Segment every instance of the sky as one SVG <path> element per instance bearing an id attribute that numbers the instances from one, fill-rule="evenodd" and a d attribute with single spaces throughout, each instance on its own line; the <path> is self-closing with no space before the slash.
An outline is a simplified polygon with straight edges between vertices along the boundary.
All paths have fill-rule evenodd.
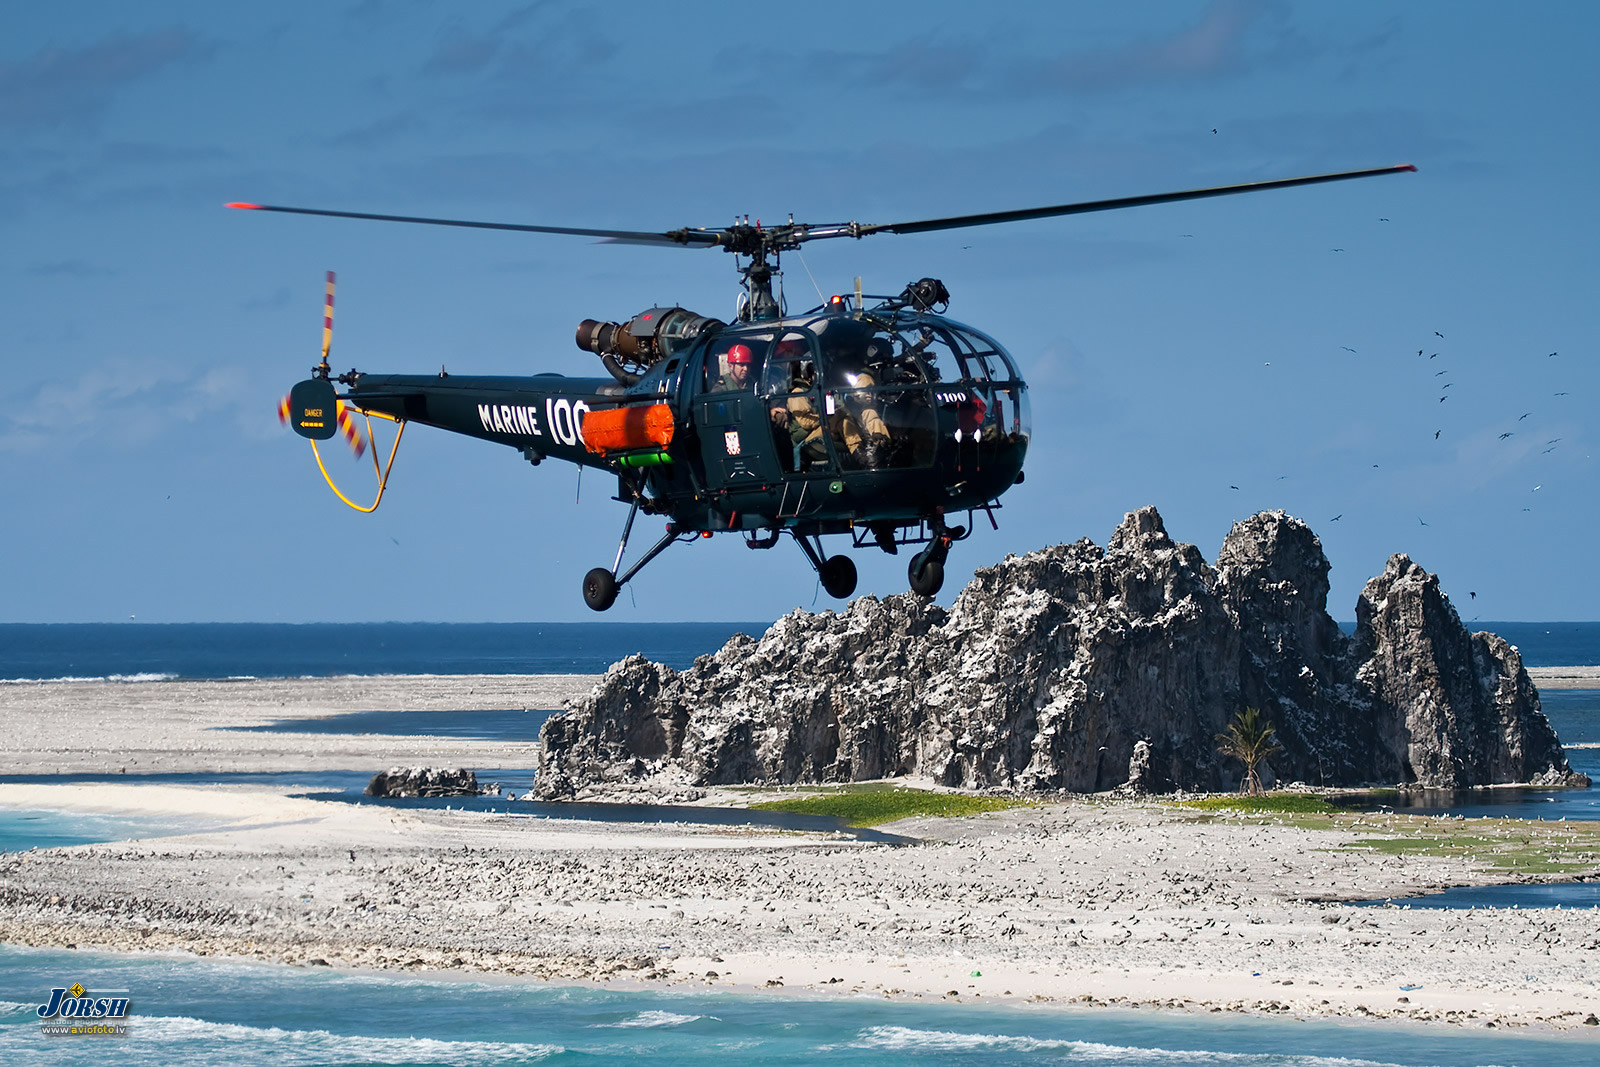
<path id="1" fill-rule="evenodd" d="M 945 604 L 975 568 L 1054 543 L 1107 539 L 1128 510 L 1155 504 L 1172 536 L 1213 558 L 1234 521 L 1279 508 L 1310 523 L 1332 564 L 1329 612 L 1352 620 L 1360 587 L 1399 552 L 1435 572 L 1465 620 L 1600 620 L 1596 398 L 1597 274 L 1595 4 L 1180 1 L 1134 5 L 978 5 L 954 2 L 682 5 L 669 18 L 645 3 L 85 2 L 7 6 L 0 31 L 0 621 L 768 621 L 796 607 L 834 607 L 792 544 L 757 554 L 729 536 L 674 546 L 633 580 L 604 617 L 582 605 L 582 574 L 613 559 L 626 512 L 603 476 L 421 426 L 406 433 L 382 507 L 361 516 L 329 493 L 304 442 L 278 424 L 276 402 L 319 356 L 324 271 L 340 276 L 333 363 L 369 372 L 602 373 L 571 341 L 576 324 L 672 303 L 731 319 L 737 290 L 732 259 L 719 251 L 608 245 L 579 238 L 227 211 L 227 201 L 628 230 L 725 225 L 735 216 L 895 222 L 1411 163 L 1414 174 L 940 233 L 817 242 L 783 262 L 792 310 L 854 285 L 884 293 L 931 274 L 954 294 L 949 313 L 1005 343 L 1029 380 L 1034 429 L 1025 482 L 949 558 Z M 859 550 L 860 594 L 904 592 L 906 557 Z M 371 467 L 334 454 L 332 471 L 353 497 L 374 492 Z M 641 521 L 633 554 L 657 534 Z"/>

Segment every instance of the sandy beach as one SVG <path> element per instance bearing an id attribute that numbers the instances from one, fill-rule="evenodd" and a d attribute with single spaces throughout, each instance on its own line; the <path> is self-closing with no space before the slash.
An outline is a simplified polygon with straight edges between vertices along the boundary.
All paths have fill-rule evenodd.
<path id="1" fill-rule="evenodd" d="M 13 684 L 0 686 L 0 722 L 8 774 L 114 773 L 108 783 L 0 783 L 0 806 L 203 816 L 209 829 L 185 836 L 0 854 L 0 940 L 12 944 L 184 952 L 334 967 L 480 971 L 556 980 L 989 1003 L 1021 1002 L 1398 1019 L 1444 1025 L 1574 1029 L 1600 1037 L 1600 921 L 1593 910 L 1533 908 L 1464 911 L 1350 904 L 1456 886 L 1548 879 L 1536 857 L 1578 860 L 1578 876 L 1600 877 L 1600 825 L 1551 823 L 1519 845 L 1508 828 L 1382 813 L 1311 820 L 1217 815 L 1158 801 L 1066 798 L 971 818 L 908 820 L 881 828 L 917 841 L 892 847 L 823 834 L 682 824 L 611 823 L 309 801 L 281 788 L 140 784 L 137 775 L 160 771 L 376 771 L 395 764 L 532 767 L 533 743 L 249 730 L 265 723 L 367 710 L 547 709 L 594 683 L 588 676 L 366 678 L 274 681 Z M 1366 843 L 1447 829 L 1480 839 L 1477 854 L 1362 847 Z M 1529 873 L 1481 862 L 1495 849 L 1524 857 Z M 724 793 L 702 801 L 748 802 L 750 793 Z"/>

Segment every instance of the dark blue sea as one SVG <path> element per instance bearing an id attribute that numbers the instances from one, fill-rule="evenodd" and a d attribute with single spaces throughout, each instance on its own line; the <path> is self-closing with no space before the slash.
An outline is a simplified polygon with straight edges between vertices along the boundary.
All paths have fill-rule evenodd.
<path id="1" fill-rule="evenodd" d="M 678 669 L 688 667 L 696 656 L 717 650 L 735 631 L 761 635 L 766 623 L 551 623 L 451 624 L 418 623 L 286 624 L 228 623 L 139 624 L 131 623 L 0 624 L 0 680 L 325 677 L 338 675 L 599 673 L 634 651 Z"/>
<path id="2" fill-rule="evenodd" d="M 0 624 L 0 681 L 75 679 L 197 679 L 305 677 L 344 675 L 601 673 L 614 662 L 636 652 L 680 670 L 690 665 L 696 656 L 717 650 L 736 631 L 760 637 L 769 624 L 758 622 L 698 623 L 318 623 L 296 624 L 238 623 L 141 624 L 127 623 Z M 1519 648 L 1527 666 L 1600 665 L 1600 622 L 1566 623 L 1489 622 L 1473 625 L 1500 634 Z"/>

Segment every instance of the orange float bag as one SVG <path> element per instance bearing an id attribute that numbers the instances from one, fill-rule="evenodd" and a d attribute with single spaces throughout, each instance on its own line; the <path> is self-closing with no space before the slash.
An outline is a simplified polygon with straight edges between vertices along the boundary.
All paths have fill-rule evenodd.
<path id="1" fill-rule="evenodd" d="M 586 448 L 591 452 L 602 455 L 653 448 L 666 448 L 674 438 L 675 418 L 670 405 L 659 404 L 590 411 L 583 418 L 582 434 Z"/>

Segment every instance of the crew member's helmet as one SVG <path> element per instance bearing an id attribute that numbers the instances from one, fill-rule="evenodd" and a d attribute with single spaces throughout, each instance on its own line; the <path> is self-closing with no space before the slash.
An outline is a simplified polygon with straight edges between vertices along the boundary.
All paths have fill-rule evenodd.
<path id="1" fill-rule="evenodd" d="M 752 354 L 749 347 L 741 343 L 733 345 L 727 352 L 727 361 L 730 365 L 739 364 L 749 365 L 752 361 Z"/>

